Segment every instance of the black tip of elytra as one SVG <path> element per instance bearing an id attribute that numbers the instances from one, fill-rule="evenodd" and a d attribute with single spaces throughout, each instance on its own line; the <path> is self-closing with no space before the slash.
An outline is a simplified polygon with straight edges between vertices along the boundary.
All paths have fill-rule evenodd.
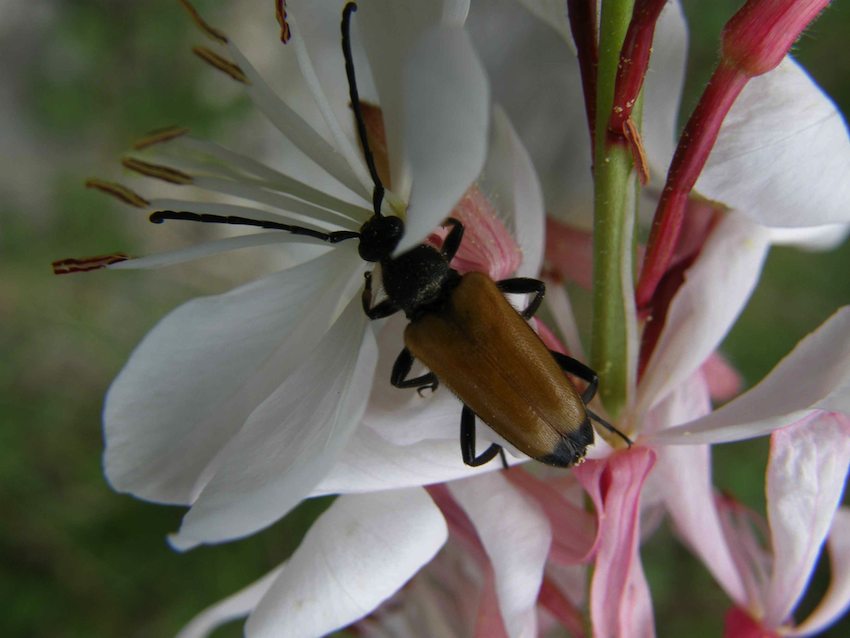
<path id="1" fill-rule="evenodd" d="M 570 467 L 579 463 L 584 459 L 588 446 L 594 443 L 594 432 L 589 420 L 586 416 L 584 421 L 579 428 L 572 432 L 563 436 L 550 454 L 537 458 L 538 461 L 557 467 Z"/>

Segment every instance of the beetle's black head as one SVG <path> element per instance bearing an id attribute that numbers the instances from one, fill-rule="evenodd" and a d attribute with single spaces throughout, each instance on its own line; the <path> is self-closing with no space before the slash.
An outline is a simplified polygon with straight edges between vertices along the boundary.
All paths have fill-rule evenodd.
<path id="1" fill-rule="evenodd" d="M 581 426 L 576 430 L 567 434 L 563 435 L 553 452 L 537 459 L 541 462 L 558 467 L 571 467 L 583 461 L 587 451 L 587 447 L 594 443 L 594 431 L 587 416 Z"/>
<path id="2" fill-rule="evenodd" d="M 371 262 L 378 262 L 390 257 L 402 238 L 404 231 L 404 222 L 398 216 L 381 216 L 375 215 L 360 227 L 360 241 L 358 249 L 359 254 L 362 259 Z"/>

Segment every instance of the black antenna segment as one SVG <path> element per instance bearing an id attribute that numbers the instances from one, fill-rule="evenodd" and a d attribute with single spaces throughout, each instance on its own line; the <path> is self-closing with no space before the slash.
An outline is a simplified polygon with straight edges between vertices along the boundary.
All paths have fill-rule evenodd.
<path id="1" fill-rule="evenodd" d="M 373 197 L 373 209 L 376 216 L 381 217 L 381 207 L 385 190 L 376 168 L 374 159 L 368 141 L 364 119 L 362 114 L 353 61 L 350 32 L 351 14 L 357 10 L 357 4 L 349 1 L 344 7 L 341 28 L 343 53 L 345 61 L 346 76 L 348 81 L 351 106 L 354 113 L 358 134 L 363 150 L 365 159 L 374 184 Z"/>
<path id="2" fill-rule="evenodd" d="M 167 220 L 177 220 L 207 223 L 214 223 L 249 226 L 267 229 L 280 230 L 296 235 L 309 236 L 333 244 L 349 239 L 360 237 L 360 233 L 353 231 L 334 231 L 329 233 L 305 227 L 296 226 L 265 220 L 259 220 L 237 216 L 224 216 L 212 214 L 199 214 L 194 212 L 165 210 L 152 213 L 148 218 L 152 223 L 160 224 Z"/>

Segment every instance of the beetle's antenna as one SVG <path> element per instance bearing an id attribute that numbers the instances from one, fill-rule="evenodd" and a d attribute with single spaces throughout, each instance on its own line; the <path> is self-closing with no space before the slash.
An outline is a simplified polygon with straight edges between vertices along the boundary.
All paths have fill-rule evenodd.
<path id="1" fill-rule="evenodd" d="M 334 231 L 329 233 L 306 227 L 297 226 L 265 220 L 260 220 L 236 216 L 224 216 L 212 214 L 199 214 L 194 212 L 165 210 L 152 213 L 148 218 L 152 223 L 159 224 L 167 220 L 177 220 L 207 223 L 215 223 L 250 226 L 267 229 L 282 230 L 297 235 L 309 236 L 333 244 L 345 240 L 359 237 L 361 233 L 354 231 Z"/>
<path id="2" fill-rule="evenodd" d="M 368 141 L 366 128 L 360 102 L 356 81 L 351 44 L 350 30 L 351 14 L 357 10 L 357 4 L 349 1 L 344 7 L 341 27 L 342 39 L 342 46 L 345 63 L 346 74 L 348 82 L 351 105 L 356 121 L 358 136 L 362 146 L 367 166 L 374 184 L 373 197 L 373 208 L 375 215 L 382 217 L 381 206 L 383 200 L 385 189 L 378 174 L 375 163 Z"/>
<path id="3" fill-rule="evenodd" d="M 633 446 L 633 441 L 622 432 L 590 410 L 586 409 L 588 416 L 593 420 L 609 431 L 617 435 L 624 440 L 629 447 Z"/>

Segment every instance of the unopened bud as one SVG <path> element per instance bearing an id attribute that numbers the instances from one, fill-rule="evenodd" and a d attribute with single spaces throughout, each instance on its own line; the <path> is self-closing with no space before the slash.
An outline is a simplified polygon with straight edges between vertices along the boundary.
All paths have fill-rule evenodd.
<path id="1" fill-rule="evenodd" d="M 775 68 L 788 52 L 793 44 L 808 25 L 829 4 L 829 0 L 748 0 L 744 6 L 731 18 L 724 28 L 722 39 L 722 54 L 725 63 L 752 77 L 763 74 Z"/>

